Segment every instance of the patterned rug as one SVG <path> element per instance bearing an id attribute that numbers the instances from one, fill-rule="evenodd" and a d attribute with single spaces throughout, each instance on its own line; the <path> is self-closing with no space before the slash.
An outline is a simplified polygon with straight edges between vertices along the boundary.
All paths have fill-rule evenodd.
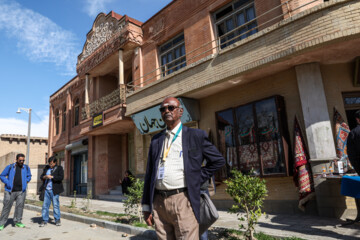
<path id="1" fill-rule="evenodd" d="M 347 170 L 353 169 L 353 168 L 348 158 L 347 151 L 347 138 L 350 132 L 349 126 L 348 125 L 344 120 L 338 111 L 334 108 L 334 122 L 335 126 L 336 144 L 336 153 L 338 158 L 341 159 L 344 163 L 344 172 L 347 168 Z"/>
<path id="2" fill-rule="evenodd" d="M 305 206 L 308 201 L 315 196 L 314 190 L 311 170 L 310 165 L 308 161 L 307 153 L 299 124 L 297 119 L 295 116 L 294 127 L 294 151 L 295 155 L 294 164 L 294 182 L 299 192 L 299 203 L 298 207 L 303 211 L 305 210 Z"/>

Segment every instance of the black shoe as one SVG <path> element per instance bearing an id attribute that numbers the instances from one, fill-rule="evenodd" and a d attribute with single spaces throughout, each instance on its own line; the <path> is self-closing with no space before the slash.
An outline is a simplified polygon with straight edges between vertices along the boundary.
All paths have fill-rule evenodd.
<path id="1" fill-rule="evenodd" d="M 47 224 L 48 223 L 44 221 L 43 220 L 39 226 L 40 227 L 45 227 Z"/>
<path id="2" fill-rule="evenodd" d="M 55 223 L 56 226 L 61 226 L 61 221 L 59 220 L 58 219 Z"/>

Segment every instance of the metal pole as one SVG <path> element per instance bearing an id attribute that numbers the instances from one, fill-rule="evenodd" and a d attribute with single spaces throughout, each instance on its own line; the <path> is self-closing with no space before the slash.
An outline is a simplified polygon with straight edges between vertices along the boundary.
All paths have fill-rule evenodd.
<path id="1" fill-rule="evenodd" d="M 33 109 L 29 108 L 28 111 L 29 111 L 28 114 L 29 112 L 28 127 L 27 143 L 26 163 L 26 165 L 30 166 L 29 165 L 29 158 L 30 142 L 30 138 L 31 122 L 31 110 Z"/>

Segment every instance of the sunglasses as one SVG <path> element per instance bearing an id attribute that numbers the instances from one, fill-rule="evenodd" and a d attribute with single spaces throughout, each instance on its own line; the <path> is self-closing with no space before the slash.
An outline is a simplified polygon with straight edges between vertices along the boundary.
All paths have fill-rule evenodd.
<path id="1" fill-rule="evenodd" d="M 25 162 L 25 160 L 18 160 L 18 162 Z"/>
<path id="2" fill-rule="evenodd" d="M 160 107 L 160 109 L 159 109 L 161 113 L 165 112 L 167 108 L 170 112 L 171 112 L 175 110 L 176 108 L 180 108 L 179 107 L 171 105 L 166 106 Z"/>

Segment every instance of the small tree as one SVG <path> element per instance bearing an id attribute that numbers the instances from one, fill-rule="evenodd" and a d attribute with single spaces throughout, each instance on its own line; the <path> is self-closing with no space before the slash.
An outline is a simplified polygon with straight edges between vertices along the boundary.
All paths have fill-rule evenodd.
<path id="1" fill-rule="evenodd" d="M 267 195 L 267 191 L 265 181 L 255 176 L 245 175 L 240 172 L 236 170 L 232 170 L 233 177 L 225 181 L 227 185 L 226 192 L 232 197 L 236 204 L 232 206 L 229 211 L 232 213 L 236 213 L 239 217 L 238 220 L 245 221 L 245 218 L 240 214 L 244 212 L 247 222 L 247 228 L 245 228 L 243 224 L 239 224 L 240 229 L 245 229 L 245 238 L 249 240 L 255 239 L 253 233 L 254 235 L 254 228 L 257 223 L 259 218 L 262 214 L 261 208 L 263 204 L 263 201 Z"/>
<path id="2" fill-rule="evenodd" d="M 131 176 L 130 176 L 132 183 L 130 187 L 128 188 L 129 194 L 125 194 L 128 198 L 128 199 L 124 201 L 124 206 L 126 207 L 125 212 L 130 215 L 134 214 L 138 216 L 140 222 L 142 222 L 143 221 L 142 216 L 142 207 L 141 203 L 144 186 L 144 181 L 143 181 L 139 179 L 135 179 Z"/>

